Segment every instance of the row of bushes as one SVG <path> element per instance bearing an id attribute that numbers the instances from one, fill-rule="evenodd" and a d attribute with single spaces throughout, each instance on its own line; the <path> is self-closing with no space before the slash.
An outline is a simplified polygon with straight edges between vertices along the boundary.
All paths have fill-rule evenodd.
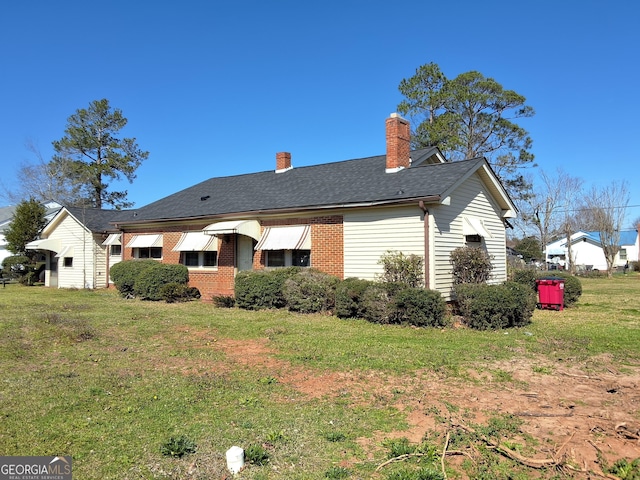
<path id="1" fill-rule="evenodd" d="M 389 324 L 409 324 L 419 326 L 444 326 L 446 322 L 446 305 L 439 292 L 409 286 L 400 283 L 380 282 L 349 278 L 342 281 L 337 278 L 314 269 L 292 267 L 278 270 L 242 272 L 237 275 L 235 283 L 235 302 L 238 307 L 246 309 L 283 308 L 302 313 L 316 313 L 321 312 L 334 313 L 341 318 L 363 318 L 374 323 Z M 218 305 L 230 306 L 221 298 L 214 299 Z"/>
<path id="2" fill-rule="evenodd" d="M 150 259 L 146 260 L 127 260 L 113 265 L 109 273 L 116 288 L 123 297 L 137 297 L 144 300 L 163 300 L 169 303 L 189 300 L 200 297 L 199 291 L 195 288 L 188 287 L 189 276 L 187 267 L 183 265 L 165 264 Z"/>

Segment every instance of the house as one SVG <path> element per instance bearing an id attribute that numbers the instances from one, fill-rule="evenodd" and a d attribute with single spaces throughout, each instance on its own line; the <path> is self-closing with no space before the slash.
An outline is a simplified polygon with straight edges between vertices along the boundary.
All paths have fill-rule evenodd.
<path id="1" fill-rule="evenodd" d="M 152 258 L 165 263 L 181 263 L 189 267 L 190 285 L 198 288 L 205 300 L 214 295 L 232 295 L 236 272 L 294 265 L 316 268 L 340 278 L 353 277 L 374 279 L 383 271 L 378 259 L 389 250 L 420 255 L 425 259 L 425 287 L 438 290 L 448 299 L 453 283 L 450 260 L 451 250 L 467 245 L 480 246 L 493 256 L 492 283 L 506 281 L 506 225 L 516 214 L 515 206 L 485 159 L 481 158 L 448 163 L 436 147 L 410 151 L 410 123 L 394 113 L 386 121 L 386 155 L 295 168 L 289 152 L 276 153 L 275 169 L 251 174 L 212 178 L 123 215 L 111 222 L 113 231 L 121 232 L 121 259 Z M 100 274 L 93 278 L 93 285 L 105 285 L 104 266 L 99 267 Z"/>
<path id="2" fill-rule="evenodd" d="M 15 206 L 9 206 L 5 207 L 0 207 L 0 267 L 5 258 L 15 255 L 13 253 L 7 250 L 7 242 L 5 238 L 4 233 L 11 223 L 15 212 Z M 49 222 L 61 208 L 61 205 L 56 202 L 51 201 L 43 203 L 45 209 L 45 221 Z"/>
<path id="3" fill-rule="evenodd" d="M 547 263 L 552 266 L 557 265 L 565 267 L 572 262 L 578 269 L 607 271 L 607 264 L 601 242 L 599 232 L 592 232 L 578 231 L 570 236 L 571 242 L 571 260 L 568 256 L 567 237 L 554 241 L 546 246 L 545 253 Z M 634 230 L 620 231 L 620 249 L 615 258 L 614 268 L 623 268 L 626 263 L 638 261 L 639 247 L 638 232 Z"/>
<path id="4" fill-rule="evenodd" d="M 45 286 L 64 288 L 104 288 L 109 286 L 109 266 L 121 261 L 119 239 L 120 233 L 115 230 L 111 222 L 129 213 L 125 211 L 108 210 L 74 207 L 62 207 L 42 230 L 39 239 L 27 244 L 27 249 L 43 252 L 45 259 Z"/>

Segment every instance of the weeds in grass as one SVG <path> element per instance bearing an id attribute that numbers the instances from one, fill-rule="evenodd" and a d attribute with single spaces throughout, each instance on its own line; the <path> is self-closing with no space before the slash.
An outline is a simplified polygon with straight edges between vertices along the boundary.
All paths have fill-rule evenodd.
<path id="1" fill-rule="evenodd" d="M 334 466 L 327 470 L 324 475 L 325 478 L 333 480 L 337 480 L 349 478 L 351 474 L 349 470 L 343 467 Z"/>
<path id="2" fill-rule="evenodd" d="M 324 436 L 325 439 L 330 442 L 341 442 L 345 440 L 346 440 L 346 436 L 344 433 L 340 432 L 326 432 Z"/>
<path id="3" fill-rule="evenodd" d="M 263 446 L 255 444 L 250 444 L 245 450 L 245 461 L 251 464 L 258 466 L 264 465 L 269 462 L 269 454 Z"/>
<path id="4" fill-rule="evenodd" d="M 160 450 L 162 455 L 180 458 L 187 454 L 191 454 L 196 452 L 197 446 L 192 440 L 182 434 L 181 436 L 175 437 L 171 437 L 165 442 L 161 446 Z"/>

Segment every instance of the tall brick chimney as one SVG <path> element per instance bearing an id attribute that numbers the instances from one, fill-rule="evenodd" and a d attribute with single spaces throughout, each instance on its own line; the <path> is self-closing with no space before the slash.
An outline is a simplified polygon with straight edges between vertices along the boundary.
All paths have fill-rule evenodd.
<path id="1" fill-rule="evenodd" d="M 405 168 L 410 168 L 410 126 L 409 122 L 396 113 L 392 113 L 386 121 L 386 173 L 394 173 Z"/>
<path id="2" fill-rule="evenodd" d="M 276 173 L 281 173 L 289 170 L 292 168 L 291 161 L 291 153 L 287 152 L 277 152 L 276 155 Z"/>

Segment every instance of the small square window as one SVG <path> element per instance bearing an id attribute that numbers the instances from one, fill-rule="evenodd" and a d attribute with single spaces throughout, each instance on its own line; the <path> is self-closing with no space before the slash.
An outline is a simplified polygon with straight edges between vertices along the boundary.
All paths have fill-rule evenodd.
<path id="1" fill-rule="evenodd" d="M 285 267 L 285 250 L 271 250 L 267 252 L 267 259 L 266 263 L 268 267 Z"/>
<path id="2" fill-rule="evenodd" d="M 73 265 L 73 257 L 64 257 L 64 267 L 72 267 Z"/>
<path id="3" fill-rule="evenodd" d="M 111 245 L 110 248 L 110 255 L 113 256 L 121 256 L 122 252 L 122 246 L 120 245 Z"/>

